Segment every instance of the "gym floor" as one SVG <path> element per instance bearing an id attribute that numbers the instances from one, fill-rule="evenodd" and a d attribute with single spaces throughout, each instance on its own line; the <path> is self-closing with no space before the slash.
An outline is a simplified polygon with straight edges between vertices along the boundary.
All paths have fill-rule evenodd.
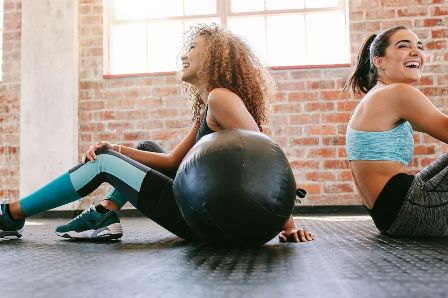
<path id="1" fill-rule="evenodd" d="M 220 297 L 379 297 L 448 297 L 448 239 L 395 239 L 379 234 L 368 216 L 300 216 L 295 222 L 307 225 L 318 237 L 315 241 L 297 244 L 281 244 L 275 239 L 260 248 L 248 249 L 228 249 L 216 248 L 201 244 L 193 244 L 182 241 L 149 220 L 142 218 L 122 218 L 125 234 L 120 241 L 99 242 L 74 241 L 58 238 L 54 233 L 54 227 L 68 220 L 54 219 L 32 219 L 27 222 L 26 230 L 21 240 L 0 240 L 0 263 L 1 297 Z"/>

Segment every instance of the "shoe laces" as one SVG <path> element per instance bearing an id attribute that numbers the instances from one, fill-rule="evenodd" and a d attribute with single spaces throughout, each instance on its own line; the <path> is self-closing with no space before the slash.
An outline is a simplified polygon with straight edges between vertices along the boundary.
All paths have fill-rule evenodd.
<path id="1" fill-rule="evenodd" d="M 75 221 L 76 220 L 80 218 L 86 214 L 90 212 L 90 210 L 94 208 L 94 204 L 91 204 L 90 207 L 85 210 L 80 214 L 71 220 L 70 223 Z"/>

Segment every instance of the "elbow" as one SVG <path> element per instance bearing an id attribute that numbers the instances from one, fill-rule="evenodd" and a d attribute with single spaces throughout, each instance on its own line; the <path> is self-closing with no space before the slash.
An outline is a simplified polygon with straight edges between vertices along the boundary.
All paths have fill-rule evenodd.
<path id="1" fill-rule="evenodd" d="M 167 154 L 166 165 L 166 169 L 170 171 L 174 171 L 177 170 L 182 160 L 179 160 L 175 158 L 171 154 Z"/>

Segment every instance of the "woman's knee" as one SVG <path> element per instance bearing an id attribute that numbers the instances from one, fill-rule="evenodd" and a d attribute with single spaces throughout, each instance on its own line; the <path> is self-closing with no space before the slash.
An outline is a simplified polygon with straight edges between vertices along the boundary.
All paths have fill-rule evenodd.
<path id="1" fill-rule="evenodd" d="M 106 154 L 115 155 L 115 151 L 113 150 L 102 148 L 100 148 L 96 150 L 95 153 L 98 157 L 98 155 Z"/>
<path id="2" fill-rule="evenodd" d="M 156 142 L 152 141 L 148 140 L 150 141 L 143 141 L 138 143 L 136 147 L 136 149 L 144 151 L 152 152 L 165 153 L 166 153 L 166 151 L 161 145 Z"/>

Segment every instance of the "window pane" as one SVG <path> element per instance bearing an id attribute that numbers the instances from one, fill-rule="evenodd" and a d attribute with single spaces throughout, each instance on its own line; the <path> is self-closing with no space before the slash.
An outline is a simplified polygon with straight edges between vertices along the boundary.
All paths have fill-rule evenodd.
<path id="1" fill-rule="evenodd" d="M 304 7 L 304 0 L 266 0 L 266 9 L 269 10 L 274 10 L 293 9 L 303 9 Z"/>
<path id="2" fill-rule="evenodd" d="M 231 11 L 234 12 L 241 12 L 260 11 L 264 11 L 265 7 L 264 6 L 264 0 L 231 0 Z"/>
<path id="3" fill-rule="evenodd" d="M 266 65 L 267 60 L 266 55 L 266 42 L 265 21 L 265 17 L 253 17 L 231 18 L 228 19 L 228 29 L 240 36 L 245 40 L 262 62 Z"/>
<path id="4" fill-rule="evenodd" d="M 136 73 L 145 72 L 146 50 L 146 42 L 145 38 L 146 34 L 146 29 L 144 24 L 132 24 L 130 25 L 116 25 L 112 27 L 111 69 L 111 73 L 119 74 L 126 73 Z"/>
<path id="5" fill-rule="evenodd" d="M 216 11 L 217 5 L 216 0 L 185 0 L 184 4 L 185 14 L 186 15 L 198 15 L 213 14 L 217 14 L 217 9 Z"/>
<path id="6" fill-rule="evenodd" d="M 159 22 L 148 24 L 148 72 L 160 72 L 173 71 L 177 69 L 177 61 L 181 46 L 182 40 L 182 34 L 183 28 L 182 21 L 174 21 L 170 22 Z"/>
<path id="7" fill-rule="evenodd" d="M 161 1 L 157 0 L 147 0 L 148 6 L 148 18 L 159 18 L 175 16 L 183 16 L 183 0 L 165 0 Z"/>
<path id="8" fill-rule="evenodd" d="M 307 7 L 305 8 L 319 8 L 334 7 L 338 7 L 340 1 L 338 0 L 306 0 L 305 6 Z"/>
<path id="9" fill-rule="evenodd" d="M 115 18 L 119 20 L 123 20 L 130 19 L 128 20 L 137 19 L 142 19 L 146 17 L 147 7 L 148 1 L 142 0 L 115 0 Z"/>
<path id="10" fill-rule="evenodd" d="M 347 63 L 350 61 L 349 56 L 348 43 L 345 25 L 345 18 L 343 12 L 331 12 L 327 13 L 315 13 L 306 15 L 307 41 L 307 45 L 309 64 L 332 64 Z"/>
<path id="11" fill-rule="evenodd" d="M 305 33 L 304 14 L 299 15 L 279 16 L 267 17 L 267 34 L 268 46 L 267 50 L 268 56 L 268 66 L 275 66 L 300 65 L 306 64 Z"/>

